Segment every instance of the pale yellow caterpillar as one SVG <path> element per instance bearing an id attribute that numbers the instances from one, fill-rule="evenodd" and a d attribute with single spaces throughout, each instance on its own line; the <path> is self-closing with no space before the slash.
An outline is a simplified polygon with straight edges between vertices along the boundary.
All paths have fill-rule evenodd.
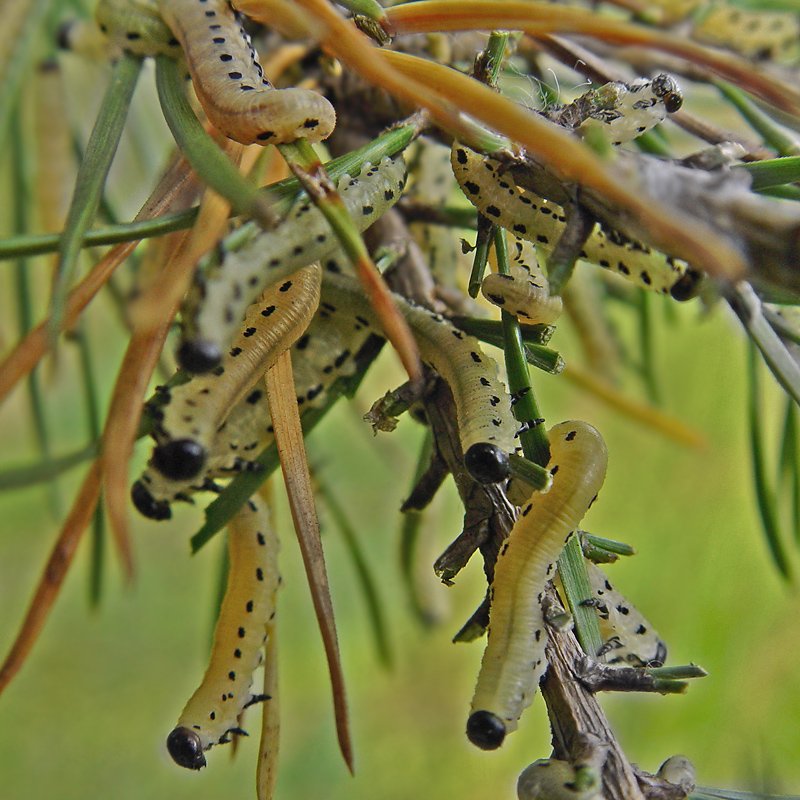
<path id="1" fill-rule="evenodd" d="M 750 10 L 722 4 L 716 4 L 702 14 L 702 19 L 693 27 L 693 36 L 699 40 L 728 48 L 752 59 L 762 59 L 775 60 L 788 56 L 797 56 L 797 47 L 800 40 L 800 18 L 795 12 L 787 11 Z"/>
<path id="2" fill-rule="evenodd" d="M 613 587 L 602 570 L 590 562 L 586 562 L 587 570 L 592 592 L 592 605 L 597 611 L 601 634 L 604 644 L 597 656 L 608 664 L 622 664 L 632 666 L 660 666 L 665 663 L 667 655 L 667 647 L 654 628 L 634 606 Z"/>
<path id="3" fill-rule="evenodd" d="M 262 661 L 262 650 L 273 629 L 276 607 L 276 595 L 280 580 L 277 567 L 278 539 L 271 525 L 265 501 L 255 494 L 231 520 L 228 527 L 229 570 L 226 590 L 215 631 L 210 661 L 201 684 L 189 700 L 167 740 L 167 748 L 174 761 L 181 766 L 196 770 L 206 766 L 205 751 L 214 745 L 230 741 L 230 736 L 244 733 L 239 727 L 237 719 L 245 707 L 257 702 L 269 702 L 269 696 L 251 694 L 253 673 Z"/>
<path id="4" fill-rule="evenodd" d="M 254 458 L 274 440 L 269 408 L 263 387 L 255 386 L 232 410 L 230 414 L 213 436 L 202 471 L 194 477 L 181 479 L 167 478 L 152 466 L 148 466 L 132 487 L 132 499 L 139 512 L 152 519 L 163 520 L 171 517 L 171 504 L 176 501 L 189 501 L 196 491 L 217 490 L 216 480 L 230 477 L 240 471 L 250 469 Z M 345 326 L 339 325 L 340 318 L 323 311 L 317 313 L 309 328 L 292 347 L 292 361 L 297 401 L 301 413 L 325 403 L 327 389 L 338 378 L 353 373 L 356 364 L 355 357 L 369 335 L 366 329 L 356 331 L 348 319 Z M 183 391 L 188 395 L 195 394 L 200 401 L 201 378 L 192 378 Z M 163 409 L 155 408 L 153 414 L 163 415 Z M 218 379 L 227 380 L 227 373 Z"/>
<path id="5" fill-rule="evenodd" d="M 472 204 L 492 222 L 535 244 L 538 251 L 549 255 L 557 243 L 565 228 L 565 216 L 562 207 L 528 190 L 520 191 L 510 177 L 504 177 L 500 163 L 476 152 L 459 143 L 454 143 L 451 161 L 458 183 Z M 583 247 L 579 257 L 624 276 L 638 286 L 666 294 L 671 292 L 680 300 L 688 289 L 683 279 L 689 275 L 686 264 L 612 230 L 596 225 Z"/>
<path id="6" fill-rule="evenodd" d="M 466 734 L 472 743 L 483 749 L 495 749 L 501 745 L 506 735 L 516 729 L 521 713 L 530 703 L 547 666 L 545 651 L 548 634 L 541 606 L 544 589 L 566 540 L 585 514 L 603 483 L 607 464 L 607 451 L 602 438 L 596 429 L 584 422 L 570 421 L 555 425 L 548 433 L 552 455 L 547 467 L 553 477 L 552 488 L 544 495 L 537 494 L 525 505 L 498 557 L 490 590 L 490 614 L 487 643 L 471 706 Z"/>
<path id="7" fill-rule="evenodd" d="M 321 269 L 313 264 L 299 270 L 287 279 L 269 287 L 249 310 L 245 326 L 218 368 L 193 382 L 175 387 L 154 432 L 157 443 L 150 463 L 165 477 L 176 479 L 194 478 L 203 469 L 214 435 L 238 402 L 247 395 L 279 355 L 296 341 L 308 326 L 318 304 Z"/>
<path id="8" fill-rule="evenodd" d="M 547 116 L 557 124 L 582 131 L 597 127 L 604 131 L 614 146 L 633 140 L 663 121 L 668 114 L 679 110 L 683 102 L 682 94 L 675 80 L 670 75 L 662 73 L 651 79 L 640 78 L 630 83 L 615 81 L 590 90 L 568 105 L 548 112 Z"/>
<path id="9" fill-rule="evenodd" d="M 253 224 L 233 233 L 232 238 L 245 243 L 229 247 L 223 242 L 221 263 L 206 274 L 200 274 L 184 305 L 185 333 L 177 355 L 181 366 L 189 372 L 205 372 L 215 367 L 241 320 L 246 307 L 255 300 L 265 285 L 313 261 L 324 259 L 338 250 L 338 241 L 321 212 L 304 195 L 292 208 L 283 222 L 274 231 L 262 232 Z M 378 165 L 365 164 L 358 177 L 342 176 L 337 187 L 347 210 L 359 230 L 364 230 L 399 199 L 405 183 L 405 166 L 402 157 L 386 158 Z"/>
<path id="10" fill-rule="evenodd" d="M 100 29 L 115 44 L 122 49 L 143 56 L 167 55 L 175 58 L 181 54 L 180 44 L 162 18 L 157 0 L 99 0 L 95 10 L 95 19 Z"/>
<path id="11" fill-rule="evenodd" d="M 516 423 L 511 412 L 510 399 L 506 388 L 498 378 L 496 362 L 483 351 L 477 339 L 464 333 L 440 315 L 412 304 L 396 295 L 396 305 L 407 321 L 418 344 L 423 362 L 434 370 L 448 383 L 454 398 L 460 439 L 466 467 L 475 480 L 482 483 L 503 481 L 509 473 L 508 453 L 513 452 Z M 346 315 L 356 329 L 370 329 L 380 334 L 375 313 L 355 279 L 348 276 L 326 273 L 323 280 L 325 303 L 320 306 L 321 312 Z"/>
<path id="12" fill-rule="evenodd" d="M 481 291 L 486 299 L 506 311 L 531 324 L 551 324 L 559 318 L 563 307 L 562 299 L 558 296 L 551 296 L 547 279 L 539 266 L 533 244 L 515 236 L 513 244 L 509 249 L 510 263 L 509 274 L 492 273 L 487 275 L 482 282 Z"/>
<path id="13" fill-rule="evenodd" d="M 570 763 L 556 759 L 539 759 L 531 764 L 520 774 L 517 785 L 517 800 L 604 800 L 600 778 L 588 786 L 580 788 L 576 781 L 576 770 Z"/>
<path id="14" fill-rule="evenodd" d="M 336 123 L 335 109 L 326 98 L 312 90 L 298 88 L 274 89 L 265 76 L 247 35 L 227 0 L 159 0 L 158 6 L 164 19 L 182 45 L 197 96 L 210 121 L 223 134 L 243 144 L 281 144 L 304 138 L 313 142 L 321 141 L 331 135 Z"/>

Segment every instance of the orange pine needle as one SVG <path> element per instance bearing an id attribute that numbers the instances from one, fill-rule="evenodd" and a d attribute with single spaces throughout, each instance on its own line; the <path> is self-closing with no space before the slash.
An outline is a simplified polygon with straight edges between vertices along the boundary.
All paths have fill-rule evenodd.
<path id="1" fill-rule="evenodd" d="M 0 694 L 4 690 L 24 664 L 43 627 L 60 590 L 81 538 L 93 516 L 100 496 L 101 478 L 101 460 L 95 460 L 86 476 L 74 503 L 51 552 L 28 610 L 17 636 L 5 660 L 0 668 Z"/>

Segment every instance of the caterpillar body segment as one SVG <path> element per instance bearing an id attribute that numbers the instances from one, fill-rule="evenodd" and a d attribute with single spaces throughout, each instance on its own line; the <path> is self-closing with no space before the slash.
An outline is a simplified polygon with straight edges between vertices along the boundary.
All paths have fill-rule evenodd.
<path id="1" fill-rule="evenodd" d="M 161 54 L 176 58 L 181 55 L 180 43 L 162 18 L 157 0 L 99 0 L 95 10 L 95 19 L 101 31 L 108 36 L 111 41 L 120 48 L 141 56 L 155 56 Z"/>
<path id="2" fill-rule="evenodd" d="M 587 562 L 587 571 L 592 590 L 593 606 L 597 612 L 600 629 L 604 644 L 598 657 L 606 663 L 633 666 L 659 666 L 665 663 L 667 655 L 667 646 L 660 638 L 657 632 L 638 610 L 625 599 L 611 584 L 602 570 L 591 562 Z"/>
<path id="3" fill-rule="evenodd" d="M 184 340 L 177 355 L 181 364 L 189 372 L 204 372 L 215 367 L 243 316 L 246 307 L 255 300 L 266 285 L 313 261 L 323 260 L 339 249 L 338 240 L 320 211 L 304 195 L 292 208 L 283 222 L 273 231 L 259 233 L 255 224 L 231 235 L 238 243 L 229 249 L 223 244 L 224 254 L 220 264 L 198 278 L 184 306 L 184 318 L 187 322 Z M 359 230 L 363 231 L 399 199 L 405 183 L 405 165 L 402 157 L 384 159 L 379 165 L 365 164 L 358 177 L 343 176 L 337 187 L 347 210 Z"/>
<path id="4" fill-rule="evenodd" d="M 548 116 L 551 120 L 563 126 L 584 131 L 597 125 L 603 130 L 614 145 L 631 141 L 657 125 L 682 106 L 683 97 L 677 83 L 670 75 L 663 73 L 651 79 L 642 78 L 630 83 L 614 81 L 590 90 L 568 105 L 550 112 Z"/>
<path id="5" fill-rule="evenodd" d="M 490 273 L 484 279 L 481 286 L 481 292 L 487 300 L 530 324 L 551 324 L 560 317 L 563 307 L 562 297 L 550 295 L 548 282 L 539 266 L 534 247 L 532 243 L 514 236 L 514 244 L 509 250 L 510 257 L 509 274 Z"/>
<path id="6" fill-rule="evenodd" d="M 453 146 L 451 162 L 457 180 L 470 202 L 492 222 L 535 244 L 538 252 L 549 255 L 555 247 L 565 228 L 566 218 L 562 207 L 528 190 L 520 191 L 511 178 L 503 175 L 500 163 L 484 156 L 457 142 Z M 581 258 L 622 275 L 639 287 L 667 294 L 675 287 L 682 287 L 681 279 L 688 274 L 686 264 L 612 230 L 596 225 L 580 253 Z"/>
<path id="7" fill-rule="evenodd" d="M 291 277 L 270 286 L 249 310 L 244 327 L 219 367 L 192 382 L 174 388 L 155 432 L 156 444 L 151 463 L 165 477 L 175 479 L 191 479 L 203 470 L 214 435 L 238 402 L 243 399 L 280 354 L 294 343 L 306 329 L 318 304 L 321 271 L 318 265 L 313 264 L 296 271 Z"/>
<path id="8" fill-rule="evenodd" d="M 164 19 L 183 49 L 197 96 L 210 121 L 226 136 L 243 144 L 281 144 L 304 138 L 312 142 L 322 141 L 332 133 L 336 122 L 335 109 L 325 97 L 308 89 L 297 88 L 275 89 L 264 75 L 248 36 L 227 0 L 159 0 L 158 6 Z"/>
<path id="9" fill-rule="evenodd" d="M 512 415 L 509 395 L 503 383 L 498 379 L 496 362 L 484 353 L 478 340 L 455 327 L 442 316 L 395 296 L 396 305 L 407 321 L 418 344 L 423 362 L 434 370 L 448 383 L 455 401 L 460 440 L 467 469 L 475 480 L 481 483 L 491 483 L 503 480 L 509 475 L 508 453 L 513 452 L 517 424 Z M 331 313 L 343 313 L 351 320 L 355 330 L 368 329 L 381 335 L 376 316 L 355 279 L 348 276 L 326 273 L 323 282 L 327 310 Z"/>
<path id="10" fill-rule="evenodd" d="M 215 480 L 230 478 L 238 472 L 252 467 L 252 460 L 275 440 L 265 391 L 260 384 L 253 387 L 233 409 L 225 421 L 214 434 L 203 470 L 191 479 L 167 478 L 150 464 L 132 487 L 132 498 L 138 511 L 151 519 L 161 520 L 171 518 L 171 504 L 177 501 L 189 501 L 196 492 L 216 488 Z M 325 404 L 327 390 L 337 378 L 353 374 L 356 367 L 355 357 L 369 336 L 368 330 L 356 331 L 348 319 L 345 326 L 339 326 L 339 317 L 319 309 L 309 328 L 292 347 L 292 361 L 297 401 L 301 412 Z M 200 394 L 202 379 L 196 376 L 186 386 L 187 396 Z"/>
<path id="11" fill-rule="evenodd" d="M 576 781 L 576 770 L 570 763 L 556 759 L 539 759 L 531 764 L 520 774 L 517 785 L 517 800 L 604 800 L 600 779 L 580 790 Z"/>
<path id="12" fill-rule="evenodd" d="M 280 580 L 277 567 L 278 539 L 271 525 L 266 504 L 258 495 L 254 495 L 231 520 L 228 527 L 229 570 L 226 590 L 215 631 L 210 661 L 201 684 L 189 700 L 167 740 L 168 751 L 175 762 L 188 769 L 200 769 L 206 765 L 205 751 L 214 745 L 230 741 L 230 736 L 242 733 L 236 721 L 245 707 L 261 700 L 268 702 L 269 698 L 251 693 L 253 673 L 262 662 L 262 650 L 273 629 L 276 607 L 276 595 Z"/>
<path id="13" fill-rule="evenodd" d="M 495 749 L 501 745 L 506 735 L 516 729 L 521 713 L 530 703 L 547 665 L 545 650 L 548 635 L 541 606 L 542 595 L 566 540 L 585 514 L 603 483 L 607 464 L 607 451 L 602 438 L 595 428 L 581 421 L 569 421 L 554 426 L 548 433 L 552 455 L 547 467 L 553 476 L 552 488 L 544 495 L 534 494 L 522 511 L 498 557 L 490 592 L 491 603 L 487 642 L 471 706 L 466 734 L 472 743 L 483 749 Z"/>

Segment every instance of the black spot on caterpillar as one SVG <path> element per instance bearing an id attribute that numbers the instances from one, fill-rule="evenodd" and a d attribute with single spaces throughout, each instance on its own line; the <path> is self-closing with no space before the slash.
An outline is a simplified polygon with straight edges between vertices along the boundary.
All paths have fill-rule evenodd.
<path id="1" fill-rule="evenodd" d="M 188 384 L 172 388 L 170 402 L 166 405 L 154 433 L 157 443 L 150 463 L 163 475 L 176 480 L 193 478 L 203 469 L 214 435 L 237 403 L 247 394 L 280 354 L 294 343 L 307 327 L 318 303 L 321 270 L 316 264 L 295 271 L 291 277 L 268 288 L 248 312 L 244 328 L 220 367 Z M 266 318 L 262 312 L 273 307 L 275 311 Z"/>
<path id="2" fill-rule="evenodd" d="M 180 44 L 162 19 L 157 0 L 99 0 L 95 12 L 95 18 L 101 31 L 107 35 L 112 42 L 122 49 L 143 56 L 152 56 L 162 54 L 174 57 L 180 55 Z"/>
<path id="3" fill-rule="evenodd" d="M 615 145 L 633 140 L 663 121 L 669 113 L 673 113 L 681 107 L 683 100 L 682 94 L 675 80 L 669 75 L 662 73 L 651 79 L 639 79 L 631 83 L 610 82 L 589 91 L 568 105 L 549 112 L 548 117 L 560 125 L 584 131 L 592 127 L 600 127 Z"/>
<path id="4" fill-rule="evenodd" d="M 506 388 L 497 377 L 497 366 L 493 359 L 485 354 L 476 338 L 464 334 L 440 315 L 414 305 L 399 297 L 395 297 L 396 306 L 406 319 L 418 344 L 423 362 L 435 370 L 449 385 L 455 401 L 459 434 L 467 468 L 476 481 L 487 483 L 503 480 L 509 474 L 508 453 L 513 451 L 516 423 L 511 413 L 510 400 Z M 371 328 L 378 333 L 376 316 L 355 279 L 348 276 L 326 273 L 323 279 L 325 298 L 358 326 Z"/>
<path id="5" fill-rule="evenodd" d="M 548 431 L 552 455 L 547 469 L 552 473 L 557 466 L 551 489 L 544 495 L 534 494 L 521 512 L 497 561 L 490 593 L 491 599 L 488 639 L 472 702 L 466 733 L 472 743 L 483 749 L 497 749 L 508 733 L 516 729 L 521 713 L 530 703 L 547 665 L 545 651 L 547 632 L 540 602 L 550 566 L 557 560 L 566 539 L 582 519 L 603 483 L 607 462 L 607 451 L 602 438 L 595 428 L 583 422 L 571 421 L 556 425 Z"/>
<path id="6" fill-rule="evenodd" d="M 549 255 L 565 229 L 565 215 L 561 207 L 529 191 L 508 190 L 500 186 L 499 164 L 457 142 L 453 146 L 451 164 L 457 179 L 469 200 L 482 213 L 493 207 L 497 212 L 491 221 L 536 244 L 537 250 Z M 687 273 L 687 265 L 647 246 L 597 224 L 584 246 L 581 258 L 622 275 L 640 287 L 667 294 Z"/>
<path id="7" fill-rule="evenodd" d="M 251 695 L 252 674 L 261 662 L 261 649 L 273 629 L 279 576 L 277 568 L 278 540 L 272 528 L 265 502 L 256 494 L 233 518 L 228 527 L 229 570 L 226 590 L 215 631 L 210 662 L 202 682 L 186 705 L 167 741 L 167 748 L 174 761 L 181 766 L 197 770 L 207 765 L 204 752 L 215 744 L 228 742 L 230 735 L 243 734 L 236 719 L 245 707 L 266 697 Z"/>
<path id="8" fill-rule="evenodd" d="M 549 324 L 555 322 L 562 312 L 562 301 L 560 297 L 550 295 L 548 282 L 541 269 L 532 243 L 514 236 L 513 245 L 509 248 L 510 262 L 509 275 L 491 273 L 485 277 L 481 286 L 481 292 L 487 300 L 531 324 Z"/>
<path id="9" fill-rule="evenodd" d="M 631 666 L 659 666 L 665 663 L 667 655 L 667 647 L 654 628 L 635 607 L 631 604 L 612 586 L 601 569 L 590 562 L 586 563 L 592 594 L 592 605 L 597 613 L 601 633 L 604 643 L 601 653 L 597 654 L 599 658 L 609 664 L 623 664 Z"/>
<path id="10" fill-rule="evenodd" d="M 221 263 L 199 278 L 189 295 L 183 309 L 186 328 L 179 354 L 181 365 L 188 371 L 203 371 L 216 365 L 241 320 L 247 306 L 254 301 L 265 285 L 311 262 L 325 258 L 338 249 L 338 242 L 327 221 L 304 195 L 294 205 L 283 222 L 274 231 L 262 232 L 255 223 L 244 226 L 227 238 L 223 244 L 224 257 Z M 347 210 L 359 230 L 364 230 L 399 199 L 405 180 L 405 167 L 402 157 L 384 159 L 379 166 L 365 163 L 357 179 L 344 175 L 337 186 Z M 365 204 L 373 208 L 367 216 L 360 212 Z"/>
<path id="11" fill-rule="evenodd" d="M 160 0 L 159 7 L 164 19 L 183 48 L 197 96 L 209 119 L 224 135 L 243 144 L 281 144 L 304 138 L 314 142 L 327 138 L 333 131 L 336 121 L 335 109 L 326 98 L 312 90 L 297 88 L 275 89 L 265 77 L 249 38 L 227 0 Z"/>
<path id="12" fill-rule="evenodd" d="M 192 478 L 179 480 L 166 477 L 150 465 L 132 487 L 133 502 L 140 513 L 152 519 L 168 519 L 171 515 L 170 505 L 176 501 L 188 501 L 194 493 L 214 487 L 217 479 L 227 478 L 250 466 L 250 461 L 273 441 L 270 413 L 264 390 L 257 384 L 233 409 L 223 424 L 214 434 L 202 472 Z M 365 329 L 356 330 L 350 319 L 341 315 L 318 312 L 307 330 L 292 347 L 292 359 L 297 401 L 301 413 L 325 403 L 327 389 L 338 377 L 351 374 L 355 368 L 355 356 L 371 333 Z M 195 377 L 188 382 L 182 392 L 199 404 L 203 403 L 203 379 Z M 230 372 L 226 371 L 217 381 L 230 380 Z"/>
<path id="13" fill-rule="evenodd" d="M 575 768 L 568 762 L 556 759 L 539 759 L 528 766 L 520 775 L 517 785 L 517 800 L 603 800 L 602 787 L 600 779 L 581 789 L 577 786 Z"/>

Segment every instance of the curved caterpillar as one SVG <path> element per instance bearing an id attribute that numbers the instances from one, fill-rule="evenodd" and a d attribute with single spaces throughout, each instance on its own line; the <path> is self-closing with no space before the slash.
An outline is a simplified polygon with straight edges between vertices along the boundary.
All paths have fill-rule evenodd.
<path id="1" fill-rule="evenodd" d="M 321 270 L 317 264 L 299 269 L 289 278 L 270 287 L 249 311 L 244 328 L 220 366 L 213 372 L 198 378 L 191 384 L 184 384 L 171 390 L 170 401 L 165 407 L 154 434 L 157 444 L 150 463 L 165 477 L 175 479 L 195 478 L 204 467 L 213 437 L 233 408 L 249 391 L 280 354 L 298 339 L 307 327 L 318 303 Z"/>
<path id="2" fill-rule="evenodd" d="M 480 290 L 487 300 L 531 324 L 550 324 L 556 321 L 562 313 L 563 305 L 561 297 L 550 295 L 548 282 L 539 266 L 534 246 L 529 242 L 514 236 L 514 244 L 510 251 L 510 274 L 491 273 L 484 278 Z"/>
<path id="3" fill-rule="evenodd" d="M 108 36 L 110 40 L 120 48 L 141 56 L 152 56 L 163 54 L 174 58 L 180 55 L 180 44 L 162 18 L 157 0 L 99 0 L 95 10 L 95 19 L 101 31 Z"/>
<path id="4" fill-rule="evenodd" d="M 223 258 L 218 266 L 199 276 L 184 305 L 184 317 L 188 324 L 177 356 L 182 367 L 192 373 L 205 372 L 215 367 L 247 307 L 267 284 L 309 263 L 325 258 L 338 249 L 338 241 L 321 212 L 306 197 L 302 197 L 292 208 L 283 222 L 273 231 L 263 232 L 255 225 L 245 226 L 230 236 L 238 242 L 226 250 L 226 243 L 222 244 Z M 365 164 L 358 177 L 342 176 L 337 187 L 347 210 L 359 230 L 364 230 L 398 200 L 405 183 L 405 166 L 402 157 L 384 159 L 380 165 Z"/>
<path id="5" fill-rule="evenodd" d="M 683 101 L 683 96 L 675 80 L 670 75 L 662 73 L 651 79 L 642 78 L 629 83 L 613 81 L 590 90 L 568 105 L 551 111 L 546 115 L 554 122 L 565 127 L 582 130 L 598 125 L 606 132 L 614 145 L 633 140 L 663 121 L 667 116 L 681 108 Z"/>
<path id="6" fill-rule="evenodd" d="M 597 613 L 604 644 L 598 656 L 608 664 L 625 664 L 633 666 L 659 666 L 665 663 L 667 656 L 667 647 L 656 631 L 638 610 L 627 601 L 611 584 L 602 570 L 591 562 L 586 563 L 593 599 L 592 604 Z"/>
<path id="7" fill-rule="evenodd" d="M 513 181 L 503 177 L 501 164 L 455 142 L 452 150 L 451 163 L 459 184 L 472 204 L 491 221 L 536 244 L 538 250 L 548 254 L 553 250 L 565 228 L 564 210 L 558 205 L 528 190 L 519 191 Z M 664 293 L 671 293 L 678 299 L 684 299 L 690 288 L 684 285 L 693 273 L 687 270 L 686 264 L 612 230 L 596 225 L 583 247 L 579 257 L 622 275 L 640 287 Z"/>
<path id="8" fill-rule="evenodd" d="M 465 466 L 475 480 L 481 483 L 491 483 L 504 480 L 509 473 L 508 454 L 514 450 L 514 436 L 517 424 L 512 415 L 509 396 L 505 387 L 497 377 L 497 364 L 483 352 L 478 341 L 455 327 L 440 315 L 412 304 L 395 295 L 396 305 L 407 321 L 417 341 L 423 362 L 432 368 L 448 383 L 455 401 L 458 426 Z M 357 329 L 369 328 L 380 334 L 375 314 L 355 279 L 347 276 L 326 273 L 323 280 L 325 302 L 320 308 L 331 314 L 345 312 Z"/>
<path id="9" fill-rule="evenodd" d="M 539 759 L 531 764 L 520 774 L 517 785 L 517 800 L 603 800 L 602 785 L 598 779 L 594 785 L 579 789 L 576 784 L 576 771 L 572 764 L 558 759 Z"/>
<path id="10" fill-rule="evenodd" d="M 203 470 L 191 479 L 168 479 L 152 466 L 148 466 L 132 487 L 132 499 L 138 511 L 150 519 L 163 520 L 171 517 L 170 503 L 177 501 L 189 501 L 194 492 L 217 489 L 215 479 L 230 477 L 240 471 L 249 469 L 253 459 L 274 440 L 269 408 L 264 390 L 257 385 L 232 410 L 229 416 L 216 432 L 208 448 L 207 457 Z M 355 357 L 370 334 L 367 330 L 356 331 L 348 320 L 346 327 L 339 324 L 339 317 L 330 315 L 323 310 L 317 312 L 309 328 L 292 347 L 292 360 L 297 400 L 301 412 L 324 403 L 328 387 L 339 377 L 351 374 L 355 368 Z M 192 378 L 183 391 L 189 396 L 201 399 L 201 378 Z M 228 378 L 224 375 L 218 379 L 223 382 Z"/>
<path id="11" fill-rule="evenodd" d="M 229 570 L 226 589 L 215 630 L 210 662 L 201 684 L 189 700 L 167 740 L 167 748 L 174 761 L 185 768 L 197 770 L 207 765 L 204 752 L 214 745 L 229 742 L 231 736 L 245 733 L 238 727 L 237 718 L 248 705 L 271 699 L 264 695 L 254 695 L 250 692 L 254 672 L 262 660 L 261 650 L 271 633 L 274 623 L 277 590 L 280 582 L 277 566 L 278 539 L 272 528 L 266 503 L 255 494 L 232 519 L 228 527 Z"/>
<path id="12" fill-rule="evenodd" d="M 508 733 L 516 729 L 521 713 L 530 703 L 546 667 L 545 648 L 548 636 L 541 605 L 544 588 L 554 569 L 554 564 L 566 540 L 585 514 L 603 483 L 607 464 L 607 449 L 597 429 L 584 422 L 570 421 L 553 426 L 548 433 L 552 453 L 547 468 L 553 476 L 552 488 L 544 495 L 535 495 L 524 507 L 497 559 L 490 595 L 490 615 L 487 642 L 467 724 L 467 736 L 474 745 L 487 750 L 499 747 Z"/>
<path id="13" fill-rule="evenodd" d="M 312 142 L 322 141 L 332 133 L 336 122 L 335 109 L 325 97 L 308 89 L 297 88 L 275 89 L 265 77 L 249 38 L 227 0 L 159 0 L 158 6 L 165 21 L 183 48 L 197 96 L 210 121 L 224 135 L 243 144 L 281 144 L 304 138 Z"/>

